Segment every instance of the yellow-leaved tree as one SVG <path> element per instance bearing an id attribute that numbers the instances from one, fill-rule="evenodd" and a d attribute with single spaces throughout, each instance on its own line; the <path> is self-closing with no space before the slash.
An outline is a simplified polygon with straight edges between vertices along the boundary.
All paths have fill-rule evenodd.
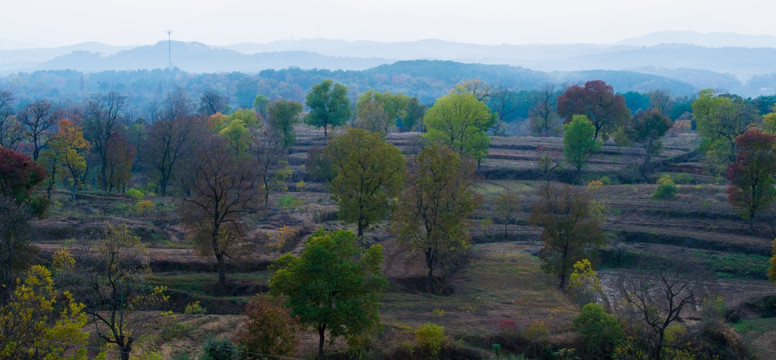
<path id="1" fill-rule="evenodd" d="M 89 334 L 81 330 L 87 324 L 87 316 L 83 313 L 84 305 L 76 302 L 70 292 L 60 292 L 55 289 L 51 271 L 40 265 L 34 265 L 27 271 L 23 280 L 19 279 L 9 302 L 0 309 L 0 359 L 45 359 L 49 360 L 70 359 L 86 359 L 86 347 Z"/>

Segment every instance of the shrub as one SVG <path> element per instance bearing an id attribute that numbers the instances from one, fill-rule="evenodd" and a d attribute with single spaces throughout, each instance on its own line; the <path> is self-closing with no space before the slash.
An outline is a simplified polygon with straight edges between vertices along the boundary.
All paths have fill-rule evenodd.
<path id="1" fill-rule="evenodd" d="M 200 305 L 200 301 L 193 301 L 195 302 L 188 303 L 186 306 L 184 310 L 184 314 L 206 314 L 207 310 L 203 307 Z"/>
<path id="2" fill-rule="evenodd" d="M 249 353 L 244 354 L 244 359 L 265 359 L 260 354 L 269 354 L 277 356 L 290 356 L 294 354 L 299 343 L 296 334 L 299 329 L 295 318 L 291 316 L 290 309 L 284 308 L 282 298 L 265 295 L 257 295 L 246 306 L 244 313 L 247 318 L 244 323 L 244 329 L 237 335 L 236 342 Z"/>
<path id="3" fill-rule="evenodd" d="M 131 198 L 138 201 L 144 199 L 145 195 L 141 190 L 133 188 L 132 188 L 128 190 L 127 190 L 125 194 Z"/>
<path id="4" fill-rule="evenodd" d="M 415 344 L 430 358 L 437 358 L 442 350 L 447 338 L 442 327 L 432 323 L 426 323 L 419 328 L 415 330 Z"/>
<path id="5" fill-rule="evenodd" d="M 676 174 L 674 178 L 674 182 L 678 184 L 691 184 L 694 180 L 692 176 L 690 174 L 683 172 L 683 173 Z"/>
<path id="6" fill-rule="evenodd" d="M 241 359 L 239 350 L 233 342 L 226 338 L 218 339 L 211 337 L 202 345 L 200 355 L 197 360 L 237 360 Z"/>
<path id="7" fill-rule="evenodd" d="M 517 330 L 517 324 L 515 320 L 510 319 L 506 318 L 503 318 L 499 320 L 498 324 L 498 328 L 500 332 L 509 333 L 515 333 Z"/>
<path id="8" fill-rule="evenodd" d="M 153 210 L 154 206 L 154 204 L 149 200 L 141 200 L 136 203 L 135 208 L 136 206 L 136 214 L 140 216 L 148 214 Z"/>
<path id="9" fill-rule="evenodd" d="M 623 342 L 625 334 L 621 326 L 615 316 L 607 313 L 601 305 L 593 303 L 589 303 L 583 307 L 581 313 L 573 321 L 575 327 L 579 334 L 581 339 L 585 345 L 585 352 L 589 358 L 601 359 L 608 358 L 614 352 L 615 348 Z"/>
<path id="10" fill-rule="evenodd" d="M 278 200 L 278 205 L 282 208 L 293 208 L 298 206 L 300 201 L 293 196 L 291 195 L 283 195 L 285 196 L 281 196 Z"/>
<path id="11" fill-rule="evenodd" d="M 604 176 L 599 179 L 602 185 L 607 186 L 612 184 L 612 180 L 607 176 Z"/>
<path id="12" fill-rule="evenodd" d="M 652 195 L 653 198 L 658 199 L 671 199 L 675 197 L 678 191 L 678 186 L 675 185 L 673 180 L 670 175 L 666 174 L 657 179 L 657 186 L 656 190 Z"/>
<path id="13" fill-rule="evenodd" d="M 549 331 L 544 321 L 537 321 L 539 320 L 533 322 L 527 327 L 522 331 L 522 335 L 528 340 L 532 342 L 538 342 L 544 339 L 549 335 Z"/>

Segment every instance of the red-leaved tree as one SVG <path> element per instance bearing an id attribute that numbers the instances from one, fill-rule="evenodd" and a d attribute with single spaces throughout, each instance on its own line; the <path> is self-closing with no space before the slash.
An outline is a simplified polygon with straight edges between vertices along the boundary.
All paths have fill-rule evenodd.
<path id="1" fill-rule="evenodd" d="M 736 162 L 728 166 L 728 179 L 730 183 L 727 191 L 729 202 L 738 208 L 742 217 L 749 220 L 749 233 L 753 230 L 754 219 L 758 211 L 768 207 L 776 198 L 776 177 L 776 136 L 764 133 L 757 129 L 751 129 L 736 138 L 736 144 L 738 148 Z"/>
<path id="2" fill-rule="evenodd" d="M 576 85 L 570 87 L 557 98 L 557 113 L 565 119 L 565 123 L 571 122 L 573 115 L 585 115 L 593 124 L 595 128 L 594 140 L 600 138 L 605 140 L 627 121 L 631 113 L 625 104 L 625 100 L 623 96 L 615 94 L 612 87 L 602 80 L 587 81 L 583 87 Z"/>

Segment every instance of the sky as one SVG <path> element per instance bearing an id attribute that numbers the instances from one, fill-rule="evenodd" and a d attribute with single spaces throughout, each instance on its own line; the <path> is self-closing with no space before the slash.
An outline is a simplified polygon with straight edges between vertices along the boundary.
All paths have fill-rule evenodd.
<path id="1" fill-rule="evenodd" d="M 310 39 L 317 38 L 389 42 L 434 39 L 480 44 L 583 43 L 607 44 L 648 33 L 662 31 L 731 32 L 743 34 L 776 36 L 773 16 L 776 4 L 773 0 L 583 0 L 468 0 L 273 0 L 8 0 L 0 13 L 0 43 L 3 47 L 58 46 L 94 41 L 114 45 L 146 45 L 167 39 L 167 29 L 172 30 L 172 40 L 201 42 L 211 45 L 225 45 L 245 42 L 264 43 L 276 40 Z"/>

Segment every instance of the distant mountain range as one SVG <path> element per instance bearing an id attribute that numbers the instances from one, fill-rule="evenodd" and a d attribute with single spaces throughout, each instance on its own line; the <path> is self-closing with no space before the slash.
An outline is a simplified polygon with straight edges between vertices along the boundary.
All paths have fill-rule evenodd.
<path id="1" fill-rule="evenodd" d="M 597 70 L 635 72 L 674 80 L 698 89 L 708 87 L 732 91 L 749 96 L 776 93 L 776 84 L 770 83 L 776 76 L 776 37 L 743 35 L 726 33 L 660 32 L 625 40 L 615 44 L 519 45 L 477 45 L 434 40 L 390 43 L 315 39 L 310 40 L 277 41 L 264 44 L 244 43 L 225 46 L 210 46 L 195 42 L 171 42 L 172 65 L 186 71 L 199 73 L 235 71 L 253 73 L 268 69 L 300 68 L 305 69 L 362 70 L 402 60 L 448 60 L 457 62 L 507 65 L 546 72 L 575 72 Z M 69 69 L 90 73 L 102 71 L 164 68 L 168 66 L 168 43 L 163 41 L 153 45 L 120 47 L 96 43 L 86 43 L 63 47 L 42 49 L 0 50 L 0 74 Z"/>

